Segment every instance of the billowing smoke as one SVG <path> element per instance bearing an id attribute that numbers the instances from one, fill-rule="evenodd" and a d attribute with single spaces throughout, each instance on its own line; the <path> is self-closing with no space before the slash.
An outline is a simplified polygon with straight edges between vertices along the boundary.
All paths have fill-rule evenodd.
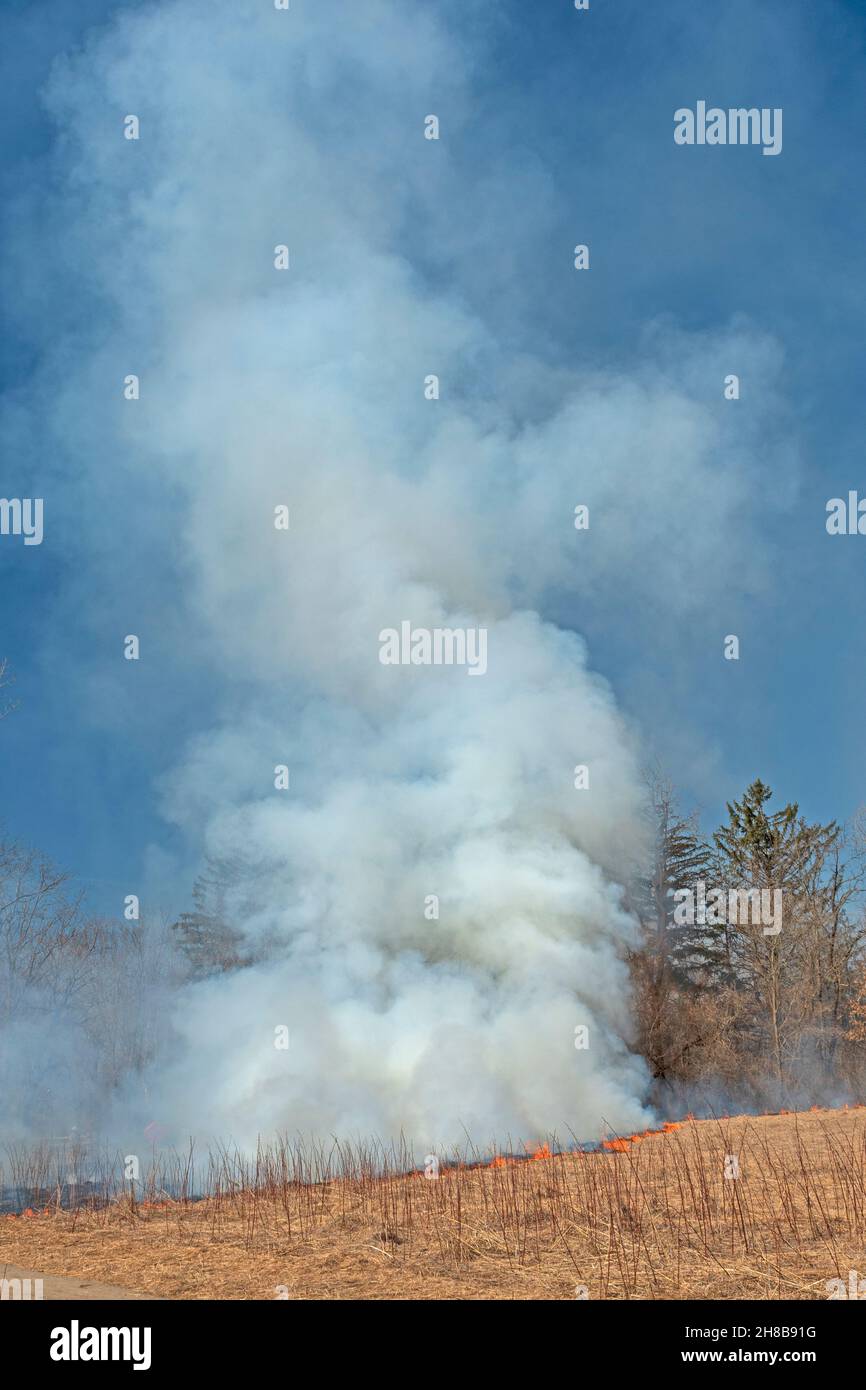
<path id="1" fill-rule="evenodd" d="M 490 598 L 479 612 L 489 624 L 490 668 L 476 681 L 457 668 L 375 668 L 377 617 L 360 597 L 335 621 L 368 629 L 368 650 L 334 657 L 343 674 L 322 673 L 326 692 L 269 725 L 233 727 L 201 739 L 190 762 L 176 774 L 171 804 L 205 813 L 208 786 L 221 767 L 236 784 L 284 750 L 291 769 L 291 792 L 242 796 L 209 818 L 208 845 L 221 857 L 254 845 L 267 886 L 243 926 L 267 943 L 264 964 L 189 992 L 179 1019 L 188 1044 L 169 1081 L 169 1095 L 207 1095 L 211 1121 L 247 1135 L 291 1122 L 303 1130 L 422 1135 L 425 1142 L 458 1140 L 462 1123 L 473 1133 L 535 1135 L 565 1121 L 595 1131 L 603 1114 L 621 1124 L 636 1117 L 642 1070 L 618 1039 L 627 1024 L 626 975 L 618 954 L 631 929 L 612 876 L 629 842 L 635 789 L 627 740 L 605 689 L 587 673 L 580 641 L 523 612 L 499 617 Z M 393 586 L 398 610 L 455 623 L 466 615 L 444 605 L 426 573 L 423 592 L 405 580 Z M 574 761 L 588 763 L 592 789 L 574 790 Z M 290 1030 L 290 1050 L 275 1050 L 273 1032 L 279 1023 Z M 575 1028 L 588 1025 L 588 1049 L 576 1049 Z"/>
<path id="2" fill-rule="evenodd" d="M 283 13 L 261 0 L 171 0 L 127 13 L 55 74 L 47 98 L 61 130 L 54 221 L 87 328 L 60 332 L 65 374 L 51 425 L 75 465 L 86 518 L 126 517 L 127 527 L 81 523 L 81 603 L 110 558 L 113 578 L 100 595 L 102 632 L 139 634 L 147 704 L 174 710 L 173 682 L 185 689 L 186 752 L 158 784 L 163 813 L 187 848 L 188 881 L 205 856 L 245 866 L 224 907 L 252 964 L 187 986 L 173 998 L 174 1051 L 124 1097 L 124 1114 L 157 1120 L 173 1135 L 205 1131 L 247 1144 L 272 1130 L 409 1137 L 420 1146 L 572 1131 L 585 1137 L 642 1123 L 645 1067 L 629 1050 L 629 996 L 624 953 L 634 931 L 621 888 L 643 853 L 639 749 L 577 633 L 584 604 L 623 615 L 635 593 L 656 593 L 659 610 L 686 611 L 725 548 L 747 488 L 749 437 L 730 443 L 715 397 L 732 341 L 755 377 L 773 373 L 772 349 L 742 328 L 682 352 L 673 329 L 652 333 L 640 372 L 580 372 L 533 357 L 490 323 L 470 292 L 472 256 L 498 256 L 497 238 L 528 239 L 534 208 L 525 205 L 480 248 L 448 220 L 469 189 L 451 150 L 473 117 L 465 52 L 425 8 L 384 0 L 296 4 Z M 379 633 L 407 621 L 416 629 L 486 629 L 487 667 L 381 664 Z M 108 708 L 122 669 L 89 692 Z M 140 376 L 140 400 L 122 400 L 125 374 Z M 441 140 L 424 140 L 425 115 L 440 117 Z M 123 138 L 126 115 L 139 116 L 140 139 Z M 568 258 L 572 234 L 566 226 L 551 241 Z M 574 528 L 576 505 L 589 506 L 589 530 Z M 288 530 L 273 525 L 277 507 L 288 507 Z M 289 769 L 288 790 L 274 787 L 279 765 Z M 288 270 L 274 267 L 279 245 L 288 247 Z M 713 524 L 696 535 L 700 510 Z"/>

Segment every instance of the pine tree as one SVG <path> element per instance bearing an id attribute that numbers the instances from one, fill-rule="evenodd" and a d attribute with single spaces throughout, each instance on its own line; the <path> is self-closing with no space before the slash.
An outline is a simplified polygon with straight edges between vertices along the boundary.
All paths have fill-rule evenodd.
<path id="1" fill-rule="evenodd" d="M 641 948 L 632 954 L 631 961 L 636 990 L 640 1046 L 658 1080 L 667 1080 L 674 1074 L 687 1053 L 705 1043 L 688 997 L 711 984 L 707 968 L 714 963 L 714 946 L 704 939 L 705 933 L 691 926 L 678 926 L 674 920 L 674 893 L 679 889 L 692 889 L 707 872 L 710 852 L 699 831 L 696 816 L 682 816 L 670 783 L 658 773 L 649 774 L 649 811 L 653 843 L 651 871 L 638 878 L 631 900 L 642 929 Z"/>
<path id="2" fill-rule="evenodd" d="M 238 858 L 213 859 L 208 857 L 205 871 L 197 878 L 192 893 L 194 907 L 191 912 L 181 914 L 173 928 L 178 934 L 180 947 L 190 963 L 194 977 L 203 977 L 240 968 L 250 963 L 250 953 L 244 949 L 244 933 L 228 921 L 227 896 L 240 883 L 244 867 Z"/>
<path id="3" fill-rule="evenodd" d="M 768 810 L 773 791 L 758 778 L 746 790 L 741 800 L 727 803 L 728 821 L 714 835 L 717 886 L 727 889 L 779 891 L 782 907 L 781 931 L 769 930 L 752 909 L 747 921 L 728 922 L 725 932 L 728 955 L 735 984 L 752 1002 L 751 1017 L 755 1050 L 760 1053 L 766 1043 L 781 1096 L 786 1080 L 785 1058 L 805 1017 L 809 1003 L 804 998 L 804 968 L 809 946 L 805 924 L 811 904 L 824 890 L 821 881 L 822 867 L 840 832 L 835 822 L 808 825 L 793 802 L 775 811 Z"/>

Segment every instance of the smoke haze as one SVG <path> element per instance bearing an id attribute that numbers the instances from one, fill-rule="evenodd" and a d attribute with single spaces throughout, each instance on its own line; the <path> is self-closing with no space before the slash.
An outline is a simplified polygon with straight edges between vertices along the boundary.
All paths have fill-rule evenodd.
<path id="1" fill-rule="evenodd" d="M 168 835 L 149 852 L 151 882 L 178 897 L 207 855 L 246 866 L 225 905 L 255 964 L 154 997 L 170 1016 L 169 1042 L 146 1076 L 129 1080 L 111 1118 L 112 1131 L 157 1120 L 173 1138 L 208 1132 L 248 1145 L 273 1130 L 410 1137 L 419 1147 L 571 1131 L 591 1139 L 607 1124 L 628 1133 L 645 1123 L 646 1066 L 630 1051 L 629 984 L 623 956 L 634 934 L 622 887 L 645 853 L 641 768 L 647 735 L 622 716 L 578 633 L 584 618 L 626 634 L 637 594 L 657 607 L 661 652 L 735 556 L 744 586 L 763 584 L 766 564 L 741 518 L 768 461 L 760 424 L 744 412 L 733 424 L 714 401 L 732 356 L 773 406 L 779 351 L 742 320 L 720 335 L 688 336 L 671 324 L 648 325 L 639 367 L 566 364 L 527 350 L 466 288 L 480 236 L 449 222 L 448 209 L 477 196 L 449 150 L 474 120 L 472 66 L 443 21 L 392 1 L 295 5 L 285 14 L 251 0 L 174 0 L 125 14 L 57 68 L 45 98 L 60 132 L 50 205 L 25 204 L 28 246 L 45 245 L 46 216 L 72 297 L 56 304 L 55 342 L 22 399 L 50 404 L 42 427 L 58 500 L 72 572 L 64 602 L 88 611 L 100 659 L 70 673 L 70 691 L 108 731 L 182 727 L 183 753 L 155 775 Z M 488 672 L 476 680 L 460 668 L 381 665 L 378 633 L 409 619 L 414 627 L 487 628 Z M 508 240 L 518 249 L 549 209 L 520 201 L 508 226 L 487 225 L 485 278 Z M 32 309 L 59 272 L 20 257 L 21 302 Z M 577 235 L 566 225 L 549 242 L 566 259 Z M 140 663 L 121 660 L 126 633 L 141 637 Z M 141 400 L 122 400 L 125 374 L 141 376 Z M 427 112 L 440 115 L 442 139 L 423 140 Z M 140 141 L 121 138 L 128 112 L 141 119 Z M 289 246 L 290 270 L 274 270 L 274 247 Z M 576 505 L 590 507 L 590 530 L 574 530 Z M 290 507 L 290 530 L 274 529 L 275 506 Z M 424 399 L 427 375 L 440 376 L 440 400 Z M 278 764 L 290 768 L 290 790 L 273 789 Z M 575 790 L 574 768 L 588 766 L 590 788 Z M 439 920 L 424 916 L 428 895 L 439 896 Z M 289 1028 L 288 1050 L 273 1046 L 277 1027 Z"/>

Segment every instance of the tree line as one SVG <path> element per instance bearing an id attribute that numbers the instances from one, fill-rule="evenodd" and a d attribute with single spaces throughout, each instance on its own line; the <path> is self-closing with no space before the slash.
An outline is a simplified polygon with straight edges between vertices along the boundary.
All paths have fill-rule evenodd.
<path id="1" fill-rule="evenodd" d="M 647 1064 L 651 1101 L 666 1112 L 794 1107 L 819 1101 L 831 1104 L 866 1096 L 866 813 L 848 825 L 808 821 L 794 801 L 774 805 L 773 791 L 758 778 L 726 807 L 726 817 L 712 834 L 702 834 L 697 813 L 682 810 L 671 782 L 656 771 L 646 779 L 647 850 L 623 887 L 635 928 L 626 949 L 633 997 L 622 1001 L 622 1033 Z M 259 914 L 268 874 L 254 857 L 209 860 L 193 886 L 191 907 L 174 921 L 128 923 L 92 916 L 70 876 L 57 871 L 44 857 L 0 835 L 0 1123 L 26 1129 L 50 1114 L 56 1125 L 98 1114 L 118 1089 L 137 1091 L 151 1065 L 172 1051 L 171 1000 L 180 985 L 248 968 L 280 943 L 251 942 L 244 925 Z M 782 907 L 770 926 L 760 906 L 776 896 Z M 740 906 L 747 909 L 731 915 L 731 894 Z M 0 689 L 9 682 L 0 661 Z M 0 700 L 0 721 L 12 707 Z"/>
<path id="2" fill-rule="evenodd" d="M 652 868 L 634 876 L 629 895 L 639 931 L 629 954 L 636 1025 L 634 1044 L 647 1061 L 656 1098 L 676 1096 L 686 1104 L 786 1108 L 817 1099 L 830 1102 L 866 1092 L 866 997 L 864 892 L 866 868 L 866 819 L 859 814 L 851 826 L 807 821 L 794 801 L 774 806 L 772 790 L 758 778 L 727 808 L 727 818 L 710 836 L 702 835 L 696 814 L 683 812 L 670 781 L 656 773 L 648 779 L 648 810 L 652 847 Z M 699 882 L 725 903 L 732 890 L 752 890 L 751 910 L 730 921 L 723 912 L 688 912 Z M 761 892 L 778 894 L 782 907 L 779 921 L 769 926 L 758 909 Z"/>

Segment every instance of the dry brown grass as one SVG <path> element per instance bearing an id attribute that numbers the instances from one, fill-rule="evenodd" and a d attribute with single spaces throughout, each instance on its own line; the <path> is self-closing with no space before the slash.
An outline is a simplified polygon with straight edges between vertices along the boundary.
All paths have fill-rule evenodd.
<path id="1" fill-rule="evenodd" d="M 124 1198 L 93 1208 L 0 1220 L 0 1259 L 52 1274 L 87 1277 L 174 1299 L 274 1299 L 283 1285 L 291 1299 L 574 1299 L 581 1284 L 591 1299 L 826 1299 L 826 1280 L 866 1268 L 866 1109 L 684 1122 L 678 1129 L 626 1145 L 623 1152 L 572 1154 L 479 1167 L 444 1167 L 436 1181 L 398 1171 L 399 1156 L 341 1148 L 309 1152 L 283 1145 L 263 1151 L 252 1164 L 221 1152 L 211 1159 L 207 1199 L 161 1200 L 154 1180 L 147 1202 Z M 740 1178 L 725 1178 L 725 1155 L 739 1157 Z"/>

